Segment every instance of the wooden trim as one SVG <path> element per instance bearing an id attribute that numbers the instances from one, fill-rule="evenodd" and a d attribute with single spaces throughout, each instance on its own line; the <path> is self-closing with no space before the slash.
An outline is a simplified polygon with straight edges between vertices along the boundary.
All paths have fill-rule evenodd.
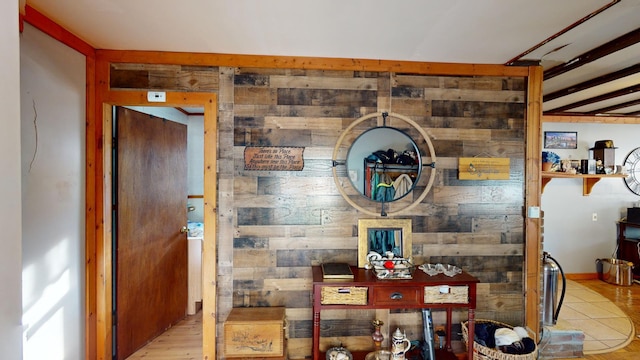
<path id="1" fill-rule="evenodd" d="M 53 38 L 75 50 L 88 57 L 95 58 L 96 53 L 94 48 L 89 44 L 53 21 L 29 5 L 26 5 L 23 20 Z"/>
<path id="2" fill-rule="evenodd" d="M 569 280 L 597 280 L 598 278 L 598 274 L 596 273 L 575 273 L 571 274 L 565 274 L 565 278 Z"/>
<path id="3" fill-rule="evenodd" d="M 105 192 L 105 188 L 110 189 L 105 182 L 110 176 L 104 172 L 110 168 L 109 158 L 105 158 L 105 154 L 110 154 L 111 137 L 104 139 L 105 127 L 111 134 L 111 107 L 104 105 L 104 93 L 106 89 L 103 79 L 108 78 L 108 65 L 96 59 L 95 72 L 95 104 L 93 110 L 94 116 L 88 127 L 91 131 L 87 133 L 87 168 L 95 168 L 92 172 L 94 183 L 92 188 L 87 188 L 87 207 L 95 210 L 95 216 L 91 219 L 87 219 L 87 228 L 93 228 L 92 237 L 86 237 L 87 247 L 92 246 L 95 266 L 95 273 L 86 275 L 92 284 L 92 291 L 87 294 L 90 302 L 95 302 L 96 327 L 88 330 L 86 335 L 91 342 L 95 338 L 95 352 L 89 355 L 86 359 L 107 360 L 112 360 L 111 285 L 111 252 L 110 241 L 111 237 L 110 226 L 105 229 L 105 216 L 111 213 L 110 209 L 106 208 L 105 199 L 105 193 L 110 196 L 110 192 Z M 108 151 L 104 150 L 104 146 L 109 146 Z"/>
<path id="4" fill-rule="evenodd" d="M 529 74 L 526 67 L 485 64 L 431 63 L 421 62 L 378 60 L 331 58 L 322 58 L 279 56 L 266 56 L 192 53 L 145 51 L 96 50 L 96 55 L 105 61 L 112 63 L 132 63 L 217 66 L 300 69 L 342 70 L 358 71 L 389 72 L 421 74 L 457 75 L 470 76 L 475 75 L 498 76 L 516 76 L 525 77 Z"/>
<path id="5" fill-rule="evenodd" d="M 204 106 L 204 121 L 205 127 L 204 142 L 205 152 L 204 185 L 204 199 L 205 207 L 204 218 L 205 230 L 203 247 L 203 337 L 211 341 L 203 341 L 203 358 L 216 359 L 216 340 L 217 272 L 216 262 L 217 178 L 217 95 L 212 93 L 186 93 L 166 92 L 167 103 L 149 103 L 145 91 L 112 91 L 108 89 L 109 63 L 97 58 L 96 69 L 97 86 L 96 93 L 96 115 L 91 125 L 94 151 L 91 158 L 97 164 L 94 176 L 96 180 L 92 197 L 88 202 L 88 207 L 96 209 L 97 214 L 92 224 L 87 223 L 87 227 L 93 227 L 96 231 L 93 238 L 87 239 L 88 244 L 95 239 L 95 260 L 97 268 L 86 282 L 96 289 L 87 293 L 87 298 L 95 298 L 96 320 L 95 330 L 88 329 L 88 339 L 96 338 L 95 354 L 88 354 L 87 359 L 108 360 L 112 359 L 112 321 L 111 316 L 112 300 L 112 276 L 111 241 L 112 227 L 110 207 L 111 201 L 111 172 L 112 107 L 125 105 L 170 107 L 179 106 Z"/>
<path id="6" fill-rule="evenodd" d="M 542 118 L 542 122 L 545 123 L 551 122 L 558 123 L 590 123 L 613 124 L 640 124 L 640 117 L 622 116 L 602 116 L 566 115 L 544 115 Z"/>
<path id="7" fill-rule="evenodd" d="M 96 238 L 97 230 L 95 225 L 97 220 L 95 191 L 96 187 L 96 153 L 97 149 L 95 136 L 96 116 L 94 109 L 96 108 L 95 87 L 95 57 L 86 57 L 86 101 L 85 158 L 85 264 L 85 359 L 95 359 L 97 340 L 95 336 L 90 336 L 96 333 L 97 320 L 96 284 L 97 265 L 96 260 L 96 243 L 92 240 Z"/>
<path id="8" fill-rule="evenodd" d="M 541 218 L 531 218 L 526 215 L 530 207 L 540 207 L 541 201 L 541 139 L 542 91 L 543 72 L 541 66 L 531 66 L 528 80 L 526 126 L 525 174 L 526 178 L 525 183 L 525 277 L 524 281 L 525 301 L 525 325 L 538 337 L 540 333 L 540 316 L 539 307 L 541 296 L 541 240 L 540 228 Z"/>
<path id="9" fill-rule="evenodd" d="M 211 101 L 204 103 L 204 231 L 202 271 L 203 275 L 203 359 L 216 359 L 217 335 L 216 329 L 217 325 L 217 223 L 218 216 L 217 199 L 217 113 L 217 95 L 212 94 Z"/>

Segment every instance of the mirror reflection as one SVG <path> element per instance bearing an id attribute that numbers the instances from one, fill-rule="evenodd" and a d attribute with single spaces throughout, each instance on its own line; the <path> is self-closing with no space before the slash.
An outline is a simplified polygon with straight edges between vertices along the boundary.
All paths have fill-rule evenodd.
<path id="1" fill-rule="evenodd" d="M 390 202 L 401 199 L 411 192 L 419 178 L 422 167 L 420 153 L 414 140 L 404 132 L 396 128 L 383 126 L 370 129 L 361 134 L 353 143 L 348 152 L 346 162 L 347 173 L 355 189 L 369 199 L 380 202 Z"/>

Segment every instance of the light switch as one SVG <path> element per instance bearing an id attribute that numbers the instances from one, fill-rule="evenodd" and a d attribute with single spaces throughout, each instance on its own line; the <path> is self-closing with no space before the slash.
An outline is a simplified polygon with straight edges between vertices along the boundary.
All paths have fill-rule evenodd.
<path id="1" fill-rule="evenodd" d="M 540 218 L 540 207 L 536 206 L 532 206 L 528 208 L 528 215 L 527 213 L 528 218 Z"/>

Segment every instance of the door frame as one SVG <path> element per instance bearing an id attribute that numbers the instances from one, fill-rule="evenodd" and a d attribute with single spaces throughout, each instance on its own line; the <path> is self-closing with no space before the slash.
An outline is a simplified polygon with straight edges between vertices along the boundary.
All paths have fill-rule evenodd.
<path id="1" fill-rule="evenodd" d="M 114 91 L 105 89 L 97 92 L 96 103 L 103 106 L 96 106 L 96 121 L 94 126 L 89 123 L 87 141 L 87 172 L 93 174 L 93 184 L 87 183 L 87 230 L 86 245 L 86 291 L 87 333 L 86 354 L 95 353 L 98 360 L 111 360 L 113 355 L 112 343 L 113 339 L 112 324 L 112 246 L 111 241 L 113 232 L 111 207 L 112 201 L 112 132 L 113 118 L 112 107 L 117 106 L 194 107 L 204 107 L 204 234 L 202 263 L 203 281 L 203 307 L 203 358 L 216 359 L 216 351 L 217 265 L 216 267 L 217 196 L 217 93 L 183 92 L 166 92 L 166 102 L 148 102 L 146 91 Z M 95 188 L 93 192 L 89 194 L 89 188 Z M 209 342 L 204 339 L 215 339 Z"/>

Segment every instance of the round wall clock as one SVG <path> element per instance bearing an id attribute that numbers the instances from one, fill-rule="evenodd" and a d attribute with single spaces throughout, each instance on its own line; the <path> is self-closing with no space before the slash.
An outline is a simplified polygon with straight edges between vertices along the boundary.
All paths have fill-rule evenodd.
<path id="1" fill-rule="evenodd" d="M 626 157 L 624 162 L 624 166 L 628 172 L 628 176 L 624 178 L 625 183 L 631 192 L 637 195 L 640 195 L 640 147 L 639 147 L 632 150 Z"/>

